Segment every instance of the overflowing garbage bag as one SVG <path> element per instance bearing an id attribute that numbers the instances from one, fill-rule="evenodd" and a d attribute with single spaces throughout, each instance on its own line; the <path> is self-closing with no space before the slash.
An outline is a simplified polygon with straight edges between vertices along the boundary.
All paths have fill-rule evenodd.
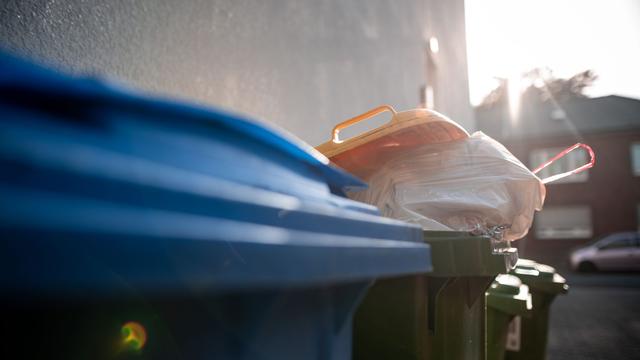
<path id="1" fill-rule="evenodd" d="M 423 108 L 398 113 L 390 107 L 384 106 L 342 123 L 335 127 L 332 140 L 316 148 L 338 165 L 360 177 L 370 185 L 367 190 L 348 194 L 354 199 L 377 206 L 385 216 L 419 224 L 426 230 L 447 230 L 466 231 L 490 236 L 497 240 L 512 241 L 524 237 L 531 226 L 535 212 L 542 209 L 546 193 L 544 183 L 500 143 L 479 131 L 470 135 L 456 123 L 437 113 Z M 338 136 L 340 129 L 376 115 L 384 111 L 390 111 L 394 115 L 388 124 L 342 142 Z"/>
<path id="2" fill-rule="evenodd" d="M 416 223 L 429 230 L 461 230 L 488 234 L 497 239 L 516 240 L 526 235 L 533 221 L 534 211 L 541 210 L 545 195 L 545 188 L 541 181 L 501 144 L 479 131 L 468 138 L 441 144 L 428 144 L 417 147 L 385 163 L 368 180 L 369 190 L 349 194 L 352 198 L 377 206 L 385 216 Z"/>

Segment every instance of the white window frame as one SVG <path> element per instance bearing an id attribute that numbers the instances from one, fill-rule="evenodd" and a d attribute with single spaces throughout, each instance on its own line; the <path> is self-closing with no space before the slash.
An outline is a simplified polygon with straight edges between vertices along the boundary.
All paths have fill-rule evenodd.
<path id="1" fill-rule="evenodd" d="M 590 207 L 586 205 L 573 205 L 569 206 L 556 206 L 543 208 L 542 212 L 536 214 L 535 223 L 535 234 L 537 239 L 544 240 L 556 240 L 587 239 L 593 237 L 593 225 L 592 212 Z M 545 226 L 544 222 L 544 218 L 557 219 L 562 216 L 558 213 L 564 211 L 575 213 L 572 215 L 585 216 L 581 219 L 578 219 L 577 224 L 566 224 L 566 226 Z"/>
<path id="2" fill-rule="evenodd" d="M 634 176 L 640 176 L 640 142 L 635 142 L 630 145 L 630 163 L 631 171 Z M 637 154 L 633 151 L 637 149 L 638 153 Z"/>

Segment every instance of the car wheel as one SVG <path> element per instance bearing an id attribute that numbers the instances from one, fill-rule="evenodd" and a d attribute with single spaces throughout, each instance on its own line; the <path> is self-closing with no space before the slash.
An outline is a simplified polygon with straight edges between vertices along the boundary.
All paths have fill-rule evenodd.
<path id="1" fill-rule="evenodd" d="M 581 262 L 578 266 L 578 271 L 583 272 L 593 272 L 597 271 L 597 268 L 595 264 L 589 261 L 583 261 L 585 262 Z"/>

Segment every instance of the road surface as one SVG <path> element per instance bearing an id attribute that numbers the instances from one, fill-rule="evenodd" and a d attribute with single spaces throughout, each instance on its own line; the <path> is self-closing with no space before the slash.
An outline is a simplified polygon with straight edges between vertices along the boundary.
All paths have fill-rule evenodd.
<path id="1" fill-rule="evenodd" d="M 558 297 L 553 305 L 552 310 L 548 349 L 549 360 L 579 360 L 622 359 L 640 360 L 640 274 L 612 274 L 574 275 L 570 274 L 567 281 L 572 287 L 567 295 Z"/>

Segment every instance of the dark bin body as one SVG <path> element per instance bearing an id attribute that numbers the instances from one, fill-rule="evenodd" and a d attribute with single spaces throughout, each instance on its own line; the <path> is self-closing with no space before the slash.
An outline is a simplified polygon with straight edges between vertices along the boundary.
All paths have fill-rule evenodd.
<path id="1" fill-rule="evenodd" d="M 430 272 L 430 247 L 422 242 L 421 229 L 379 216 L 375 208 L 346 199 L 342 190 L 363 185 L 355 178 L 327 164 L 327 160 L 307 146 L 252 121 L 221 112 L 141 96 L 92 79 L 69 78 L 0 54 L 0 243 L 0 289 L 7 346 L 1 350 L 4 359 L 17 350 L 26 358 L 273 359 L 351 359 L 353 313 L 374 279 Z M 122 326 L 132 320 L 146 328 L 146 345 L 133 351 L 123 341 Z"/>
<path id="2" fill-rule="evenodd" d="M 485 318 L 486 314 L 485 291 L 498 273 L 509 271 L 517 260 L 517 251 L 510 247 L 496 248 L 488 237 L 475 236 L 460 232 L 442 232 L 424 231 L 424 241 L 431 245 L 433 268 L 432 274 L 379 280 L 368 293 L 356 313 L 354 339 L 354 359 L 484 359 L 486 352 Z"/>
<path id="3" fill-rule="evenodd" d="M 547 358 L 546 354 L 547 348 L 549 320 L 550 316 L 550 308 L 553 301 L 558 294 L 565 294 L 568 290 L 568 286 L 565 279 L 557 273 L 555 269 L 549 266 L 537 263 L 527 259 L 521 259 L 518 263 L 512 274 L 520 278 L 522 282 L 528 286 L 531 292 L 533 309 L 531 318 L 523 318 L 521 322 L 520 337 L 520 348 L 516 351 L 507 350 L 505 359 L 512 359 L 543 360 Z"/>
<path id="4" fill-rule="evenodd" d="M 507 336 L 509 331 L 509 327 L 516 316 L 523 318 L 530 318 L 532 309 L 532 301 L 528 286 L 522 284 L 518 278 L 512 275 L 499 275 L 487 291 L 486 295 L 487 303 L 487 358 L 493 360 L 500 360 L 504 359 L 507 345 Z"/>

